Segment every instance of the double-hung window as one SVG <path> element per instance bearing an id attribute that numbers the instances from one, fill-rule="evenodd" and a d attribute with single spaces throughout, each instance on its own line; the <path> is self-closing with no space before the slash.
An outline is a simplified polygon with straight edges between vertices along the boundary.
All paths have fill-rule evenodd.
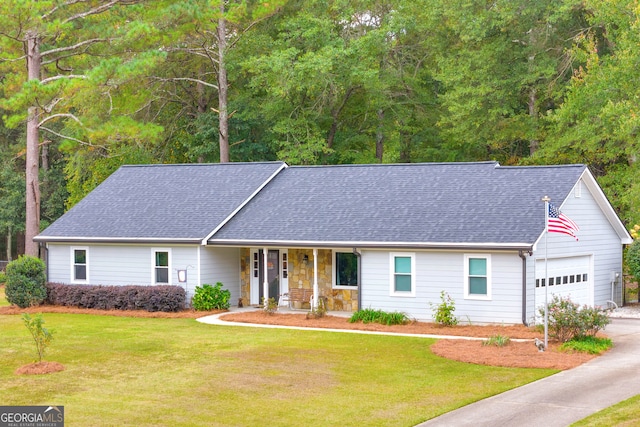
<path id="1" fill-rule="evenodd" d="M 465 264 L 464 269 L 465 284 L 464 295 L 466 299 L 491 299 L 491 259 L 489 255 L 465 255 L 464 260 Z"/>
<path id="2" fill-rule="evenodd" d="M 168 250 L 154 250 L 154 268 L 153 272 L 154 276 L 154 283 L 159 284 L 169 284 L 170 275 L 170 271 L 169 262 L 170 254 Z"/>
<path id="3" fill-rule="evenodd" d="M 72 282 L 75 283 L 84 283 L 88 282 L 88 248 L 79 248 L 75 247 L 71 249 L 72 264 L 71 268 Z"/>
<path id="4" fill-rule="evenodd" d="M 390 253 L 390 294 L 393 296 L 415 296 L 415 253 Z"/>
<path id="5" fill-rule="evenodd" d="M 355 289 L 358 285 L 358 258 L 353 252 L 342 252 L 334 251 L 334 287 L 343 288 L 350 288 Z"/>

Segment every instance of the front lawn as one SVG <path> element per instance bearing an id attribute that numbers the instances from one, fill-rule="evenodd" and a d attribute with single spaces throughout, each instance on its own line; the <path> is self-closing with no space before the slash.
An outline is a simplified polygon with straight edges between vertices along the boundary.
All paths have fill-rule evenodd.
<path id="1" fill-rule="evenodd" d="M 576 427 L 602 427 L 629 426 L 640 425 L 640 395 L 635 396 L 608 408 L 602 410 L 572 425 Z"/>
<path id="2" fill-rule="evenodd" d="M 54 330 L 54 338 L 44 360 L 63 363 L 66 371 L 38 376 L 21 376 L 14 373 L 17 368 L 34 360 L 35 348 L 19 316 L 0 315 L 0 402 L 4 405 L 64 405 L 67 425 L 120 425 L 125 426 L 174 425 L 244 426 L 248 425 L 363 426 L 410 426 L 469 403 L 557 372 L 550 370 L 488 367 L 451 361 L 434 356 L 428 348 L 435 340 L 406 337 L 346 334 L 330 332 L 230 327 L 201 324 L 191 319 L 153 319 L 44 313 L 46 326 Z"/>

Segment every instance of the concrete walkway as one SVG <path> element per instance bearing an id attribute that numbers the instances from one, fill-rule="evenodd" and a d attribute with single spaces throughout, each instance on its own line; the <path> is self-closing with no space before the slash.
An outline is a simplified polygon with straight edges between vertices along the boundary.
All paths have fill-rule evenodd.
<path id="1" fill-rule="evenodd" d="M 640 393 L 640 319 L 613 319 L 611 324 L 607 326 L 606 332 L 613 340 L 614 346 L 609 352 L 580 366 L 469 405 L 423 423 L 418 426 L 478 426 L 561 427 L 569 425 L 601 410 Z"/>

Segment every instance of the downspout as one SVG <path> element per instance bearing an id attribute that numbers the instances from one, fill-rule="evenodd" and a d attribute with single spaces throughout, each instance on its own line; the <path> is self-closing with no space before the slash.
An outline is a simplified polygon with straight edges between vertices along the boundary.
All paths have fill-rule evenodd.
<path id="1" fill-rule="evenodd" d="M 519 256 L 522 260 L 522 322 L 524 326 L 529 326 L 526 319 L 526 296 L 527 298 L 526 289 L 527 275 L 526 262 L 525 251 L 529 256 L 533 255 L 531 251 L 527 251 L 519 250 Z"/>
<path id="2" fill-rule="evenodd" d="M 354 247 L 353 250 L 354 255 L 356 255 L 357 259 L 357 270 L 358 284 L 357 307 L 357 311 L 361 310 L 362 304 L 362 276 L 361 257 L 361 253 L 356 250 L 358 249 Z"/>

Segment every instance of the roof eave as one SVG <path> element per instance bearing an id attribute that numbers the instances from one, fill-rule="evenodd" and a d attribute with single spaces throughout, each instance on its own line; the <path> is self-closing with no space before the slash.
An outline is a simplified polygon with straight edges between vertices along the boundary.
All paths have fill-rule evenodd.
<path id="1" fill-rule="evenodd" d="M 302 248 L 338 248 L 342 247 L 349 248 L 358 247 L 356 248 L 399 249 L 426 249 L 449 250 L 504 250 L 508 251 L 525 250 L 531 250 L 534 244 L 517 242 L 503 243 L 488 242 L 484 243 L 448 242 L 390 242 L 368 241 L 324 241 L 274 240 L 248 240 L 226 239 L 212 239 L 207 242 L 208 246 L 264 247 L 271 247 L 275 246 L 279 247 Z"/>
<path id="2" fill-rule="evenodd" d="M 201 238 L 185 238 L 143 237 L 91 237 L 69 236 L 36 236 L 33 240 L 37 242 L 48 243 L 108 243 L 147 244 L 201 244 Z"/>

